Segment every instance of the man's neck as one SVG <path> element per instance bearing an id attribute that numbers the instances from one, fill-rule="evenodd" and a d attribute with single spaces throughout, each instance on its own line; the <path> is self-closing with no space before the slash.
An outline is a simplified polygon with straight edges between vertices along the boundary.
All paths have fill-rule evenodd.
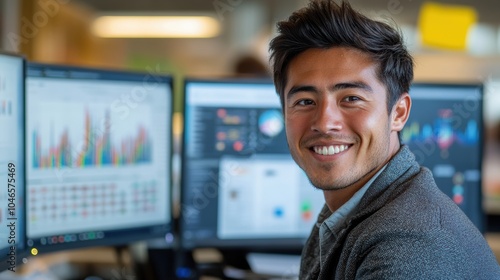
<path id="1" fill-rule="evenodd" d="M 327 190 L 323 191 L 324 195 L 325 201 L 331 212 L 334 212 L 347 202 L 359 189 L 359 188 L 348 187 L 343 189 L 337 190 Z"/>

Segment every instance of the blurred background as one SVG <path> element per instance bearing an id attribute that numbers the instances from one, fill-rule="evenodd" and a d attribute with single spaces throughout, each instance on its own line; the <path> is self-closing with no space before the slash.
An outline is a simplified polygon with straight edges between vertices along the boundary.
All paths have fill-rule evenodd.
<path id="1" fill-rule="evenodd" d="M 306 0 L 58 0 L 0 0 L 0 49 L 24 54 L 29 61 L 36 62 L 130 70 L 172 74 L 175 78 L 174 90 L 176 95 L 174 132 L 178 137 L 181 133 L 182 87 L 183 79 L 187 77 L 213 77 L 243 75 L 269 76 L 268 55 L 268 43 L 276 34 L 276 22 L 285 19 L 295 10 L 307 4 Z M 408 46 L 416 61 L 415 82 L 484 83 L 484 110 L 485 136 L 483 178 L 484 207 L 489 216 L 500 216 L 500 18 L 498 14 L 500 2 L 485 0 L 468 1 L 462 0 L 350 0 L 351 5 L 370 16 L 400 27 Z"/>
<path id="2" fill-rule="evenodd" d="M 175 76 L 176 112 L 175 134 L 180 134 L 182 89 L 183 77 L 209 77 L 251 73 L 261 75 L 268 75 L 268 43 L 276 35 L 276 22 L 284 19 L 297 9 L 307 4 L 307 0 L 140 0 L 0 0 L 0 49 L 23 53 L 29 61 L 37 62 L 169 73 Z M 424 1 L 419 0 L 350 0 L 351 5 L 372 17 L 399 26 L 416 61 L 415 81 L 450 82 L 466 83 L 473 82 L 484 82 L 486 135 L 484 177 L 485 207 L 489 213 L 500 213 L 500 171 L 500 148 L 500 18 L 498 14 L 500 2 L 484 0 L 473 1 L 457 0 Z M 177 22 L 160 23 L 173 19 L 181 21 Z"/>
<path id="3" fill-rule="evenodd" d="M 306 4 L 307 0 L 143 0 L 139 1 L 125 0 L 1 0 L 1 31 L 0 42 L 3 50 L 20 51 L 30 60 L 38 62 L 144 70 L 153 67 L 180 77 L 189 76 L 211 76 L 230 75 L 237 71 L 237 65 L 247 56 L 268 67 L 268 42 L 276 33 L 276 22 L 285 18 L 293 11 Z M 500 20 L 497 13 L 499 3 L 492 1 L 441 0 L 432 2 L 419 0 L 350 0 L 351 4 L 368 15 L 399 26 L 405 35 L 408 45 L 416 60 L 416 81 L 485 81 L 494 82 L 500 75 Z M 159 29 L 159 22 L 103 22 L 103 16 L 130 16 L 151 18 L 186 17 L 196 17 L 188 29 L 188 24 L 179 24 L 185 28 L 174 27 L 171 34 L 155 34 L 154 31 L 170 31 Z M 180 23 L 170 22 L 171 28 Z"/>
<path id="4" fill-rule="evenodd" d="M 237 63 L 244 57 L 251 57 L 267 66 L 268 56 L 268 42 L 276 33 L 276 22 L 285 18 L 293 11 L 306 4 L 307 0 L 143 0 L 139 1 L 125 0 L 2 0 L 0 42 L 3 50 L 21 51 L 30 60 L 42 62 L 144 70 L 148 67 L 155 67 L 181 77 L 193 75 L 200 76 L 229 75 L 235 72 Z M 442 0 L 433 2 L 418 0 L 350 0 L 351 4 L 368 15 L 400 26 L 417 63 L 415 80 L 460 81 L 496 80 L 500 75 L 500 20 L 497 14 L 499 2 L 491 1 Z M 153 22 L 148 23 L 128 22 L 112 23 L 103 21 L 103 16 L 139 16 L 150 18 L 181 16 L 194 16 L 207 22 L 193 22 L 194 29 L 188 29 L 188 24 L 181 25 L 185 28 L 174 27 L 171 34 L 154 34 L 160 24 Z M 200 28 L 196 32 L 196 23 Z M 173 26 L 179 23 L 168 23 Z"/>
<path id="5" fill-rule="evenodd" d="M 30 61 L 37 62 L 170 73 L 175 77 L 176 111 L 175 134 L 180 134 L 182 82 L 184 77 L 210 77 L 249 73 L 268 75 L 268 42 L 276 35 L 276 22 L 286 18 L 290 13 L 307 4 L 306 0 L 185 0 L 181 1 L 165 0 L 1 0 L 0 43 L 3 50 L 23 53 Z M 410 50 L 416 60 L 415 81 L 458 82 L 482 82 L 485 86 L 485 113 L 486 135 L 484 177 L 485 205 L 489 212 L 500 212 L 500 172 L 493 172 L 499 169 L 500 103 L 500 19 L 497 12 L 500 2 L 483 0 L 476 1 L 454 0 L 429 1 L 415 0 L 351 0 L 352 5 L 370 16 L 400 27 Z M 181 22 L 160 23 L 175 19 Z"/>

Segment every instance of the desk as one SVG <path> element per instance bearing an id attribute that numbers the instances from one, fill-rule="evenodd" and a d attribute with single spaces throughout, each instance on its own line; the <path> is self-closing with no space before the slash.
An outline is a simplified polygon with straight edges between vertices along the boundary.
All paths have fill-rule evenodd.
<path id="1" fill-rule="evenodd" d="M 29 263 L 21 266 L 18 268 L 20 279 L 24 276 L 36 273 L 47 273 L 53 276 L 60 275 L 65 275 L 61 279 L 68 279 L 68 276 L 74 276 L 77 274 L 81 274 L 90 269 L 97 274 L 109 277 L 109 279 L 117 279 L 115 274 L 123 275 L 125 268 L 120 268 L 117 261 L 117 256 L 114 248 L 108 247 L 101 247 L 97 248 L 91 248 L 60 252 L 33 257 L 29 258 Z M 221 261 L 222 257 L 218 251 L 214 249 L 201 249 L 195 251 L 193 256 L 196 262 L 214 262 Z M 485 237 L 500 265 L 500 233 L 486 233 Z M 122 257 L 124 266 L 130 268 L 133 262 L 133 258 L 129 251 L 125 250 Z M 142 245 L 132 248 L 136 250 L 148 250 Z M 207 280 L 218 279 L 212 277 L 201 277 L 201 280 Z M 2 273 L 0 273 L 0 279 L 16 279 L 14 278 L 2 278 Z M 138 254 L 135 251 L 133 255 Z"/>

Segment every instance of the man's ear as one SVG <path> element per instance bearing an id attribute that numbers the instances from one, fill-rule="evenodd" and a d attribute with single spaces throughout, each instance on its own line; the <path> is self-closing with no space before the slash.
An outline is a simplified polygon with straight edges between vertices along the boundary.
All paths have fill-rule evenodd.
<path id="1" fill-rule="evenodd" d="M 404 93 L 394 105 L 391 114 L 391 131 L 401 131 L 406 123 L 410 114 L 411 106 L 411 98 L 408 93 Z"/>

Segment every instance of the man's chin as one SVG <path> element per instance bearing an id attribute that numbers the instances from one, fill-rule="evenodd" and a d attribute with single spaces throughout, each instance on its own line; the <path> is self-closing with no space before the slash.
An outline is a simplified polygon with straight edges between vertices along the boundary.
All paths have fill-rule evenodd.
<path id="1" fill-rule="evenodd" d="M 347 188 L 348 186 L 349 185 L 341 184 L 337 184 L 333 183 L 333 185 L 331 181 L 326 182 L 322 180 L 318 180 L 309 178 L 310 183 L 317 189 L 319 190 L 326 191 L 333 191 Z"/>

